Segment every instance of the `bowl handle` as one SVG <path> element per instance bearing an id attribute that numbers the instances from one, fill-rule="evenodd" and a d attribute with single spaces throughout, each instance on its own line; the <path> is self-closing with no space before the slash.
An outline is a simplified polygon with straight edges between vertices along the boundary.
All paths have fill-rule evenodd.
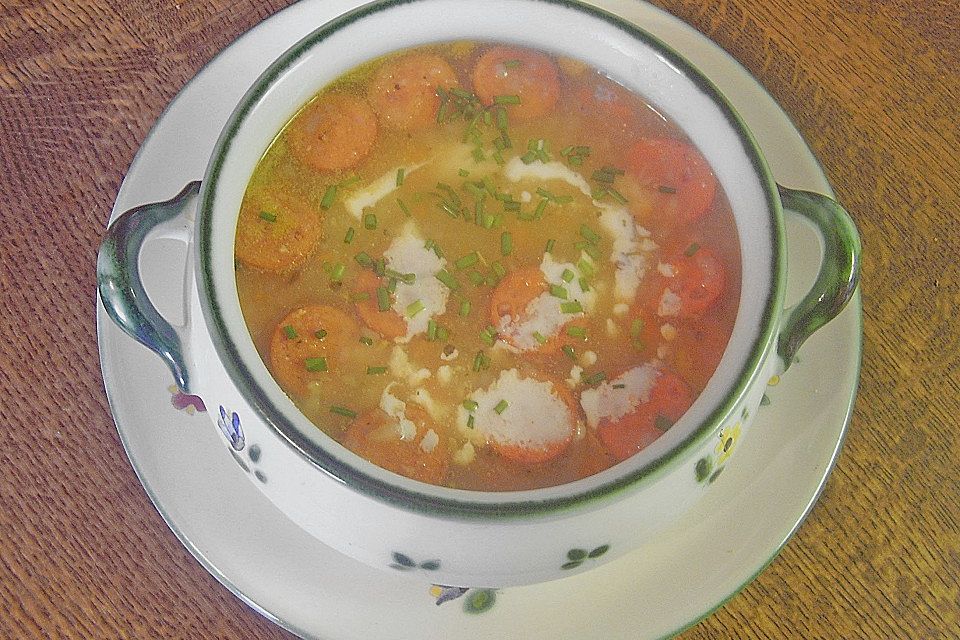
<path id="1" fill-rule="evenodd" d="M 792 189 L 778 185 L 781 201 L 785 210 L 794 212 L 809 220 L 817 229 L 823 244 L 823 258 L 816 280 L 811 289 L 797 305 L 786 311 L 786 317 L 779 334 L 778 353 L 785 369 L 791 365 L 798 349 L 805 340 L 839 314 L 853 295 L 859 283 L 860 271 L 861 242 L 855 225 L 849 214 L 833 199 L 817 193 Z"/>
<path id="2" fill-rule="evenodd" d="M 183 393 L 190 393 L 190 379 L 184 348 L 187 326 L 175 327 L 162 316 L 150 300 L 142 284 L 139 267 L 141 249 L 148 235 L 155 231 L 162 237 L 180 238 L 192 236 L 192 223 L 190 219 L 200 187 L 200 181 L 192 181 L 179 194 L 168 200 L 139 206 L 122 213 L 108 229 L 99 249 L 97 261 L 97 281 L 101 301 L 110 318 L 126 333 L 158 354 L 170 368 L 177 386 Z"/>

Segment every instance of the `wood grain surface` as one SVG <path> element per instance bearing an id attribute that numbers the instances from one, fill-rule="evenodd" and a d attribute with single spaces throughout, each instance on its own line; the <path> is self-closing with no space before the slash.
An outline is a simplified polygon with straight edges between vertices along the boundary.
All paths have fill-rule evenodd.
<path id="1" fill-rule="evenodd" d="M 720 610 L 682 635 L 685 640 L 785 638 L 960 638 L 960 334 L 958 330 L 960 230 L 960 13 L 954 0 L 676 0 L 657 3 L 710 37 L 747 67 L 786 109 L 821 161 L 840 199 L 854 215 L 865 245 L 863 280 L 865 347 L 860 392 L 845 449 L 819 503 L 794 539 L 762 574 Z M 104 395 L 98 364 L 94 307 L 94 262 L 100 235 L 126 170 L 160 111 L 201 66 L 248 28 L 288 4 L 280 0 L 112 0 L 4 0 L 0 5 L 0 556 L 0 638 L 289 638 L 218 584 L 175 539 L 153 508 L 124 456 Z"/>

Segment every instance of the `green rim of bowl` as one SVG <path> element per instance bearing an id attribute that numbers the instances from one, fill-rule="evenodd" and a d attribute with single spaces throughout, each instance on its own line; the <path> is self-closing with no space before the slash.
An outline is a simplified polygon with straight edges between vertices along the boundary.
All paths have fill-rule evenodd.
<path id="1" fill-rule="evenodd" d="M 738 136 L 763 188 L 771 216 L 772 284 L 762 312 L 762 327 L 724 403 L 714 409 L 690 435 L 661 458 L 601 485 L 571 494 L 534 500 L 511 500 L 507 491 L 502 501 L 475 501 L 468 498 L 449 497 L 403 488 L 371 475 L 343 461 L 310 440 L 275 406 L 244 364 L 236 346 L 229 338 L 211 273 L 210 257 L 213 239 L 211 217 L 214 195 L 226 153 L 241 123 L 274 80 L 311 47 L 342 28 L 369 15 L 422 0 L 379 0 L 350 11 L 323 25 L 291 47 L 265 70 L 235 108 L 219 137 L 205 175 L 199 208 L 196 254 L 201 307 L 214 347 L 233 384 L 270 429 L 316 468 L 361 493 L 394 506 L 434 516 L 475 519 L 514 518 L 554 513 L 595 504 L 654 481 L 690 456 L 739 405 L 760 374 L 764 360 L 771 354 L 783 301 L 785 272 L 783 212 L 776 184 L 756 141 L 743 120 L 715 85 L 692 64 L 658 38 L 614 14 L 574 0 L 533 0 L 547 4 L 572 9 L 604 21 L 658 51 L 714 101 Z"/>

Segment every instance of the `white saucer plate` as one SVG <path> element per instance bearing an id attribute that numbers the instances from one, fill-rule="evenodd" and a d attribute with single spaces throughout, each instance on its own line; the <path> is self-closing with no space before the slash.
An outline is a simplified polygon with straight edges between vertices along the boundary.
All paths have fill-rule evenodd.
<path id="1" fill-rule="evenodd" d="M 801 348 L 798 361 L 767 393 L 770 402 L 761 408 L 749 436 L 736 445 L 714 482 L 704 479 L 705 498 L 677 524 L 637 551 L 594 570 L 554 582 L 493 592 L 443 590 L 360 565 L 311 538 L 272 506 L 253 485 L 256 461 L 244 459 L 244 470 L 223 447 L 215 426 L 185 398 L 171 391 L 172 379 L 162 362 L 115 327 L 98 304 L 98 333 L 104 381 L 121 440 L 143 486 L 174 534 L 218 581 L 260 613 L 301 637 L 329 640 L 525 638 L 529 640 L 567 638 L 647 639 L 672 636 L 715 610 L 765 568 L 800 525 L 813 506 L 837 458 L 851 413 L 859 374 L 862 319 L 859 293 L 847 309 Z M 291 43 L 328 20 L 360 4 L 357 0 L 304 0 L 267 19 L 222 52 L 188 83 L 157 121 L 124 180 L 112 214 L 175 195 L 188 181 L 201 177 L 219 131 L 237 100 L 260 72 Z M 778 181 L 787 186 L 830 193 L 823 172 L 787 116 L 743 67 L 700 33 L 658 9 L 632 0 L 606 0 L 593 3 L 628 18 L 667 42 L 705 72 L 730 99 L 755 134 Z M 186 260 L 185 245 L 160 240 L 147 247 L 140 263 L 147 288 L 161 310 L 176 320 L 182 284 L 170 271 L 171 260 Z M 792 217 L 788 220 L 789 264 L 788 302 L 798 300 L 815 277 L 821 250 L 813 232 Z"/>

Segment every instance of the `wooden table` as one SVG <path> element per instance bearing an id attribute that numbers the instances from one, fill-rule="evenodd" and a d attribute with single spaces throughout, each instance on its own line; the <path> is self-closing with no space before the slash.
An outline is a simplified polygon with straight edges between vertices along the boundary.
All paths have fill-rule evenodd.
<path id="1" fill-rule="evenodd" d="M 819 503 L 799 532 L 767 570 L 715 614 L 683 634 L 682 638 L 943 638 L 960 636 L 960 342 L 958 329 L 960 230 L 960 21 L 955 3 L 945 0 L 677 0 L 657 3 L 714 39 L 748 68 L 788 111 L 822 162 L 839 198 L 855 216 L 864 242 L 863 297 L 866 336 L 860 392 L 844 452 Z M 145 495 L 124 456 L 106 402 L 99 373 L 94 318 L 94 258 L 106 217 L 133 156 L 162 109 L 201 66 L 242 32 L 288 3 L 281 0 L 201 1 L 7 0 L 0 9 L 0 308 L 3 335 L 0 350 L 0 636 L 7 638 L 281 638 L 290 636 L 246 607 L 208 575 L 167 529 Z"/>

